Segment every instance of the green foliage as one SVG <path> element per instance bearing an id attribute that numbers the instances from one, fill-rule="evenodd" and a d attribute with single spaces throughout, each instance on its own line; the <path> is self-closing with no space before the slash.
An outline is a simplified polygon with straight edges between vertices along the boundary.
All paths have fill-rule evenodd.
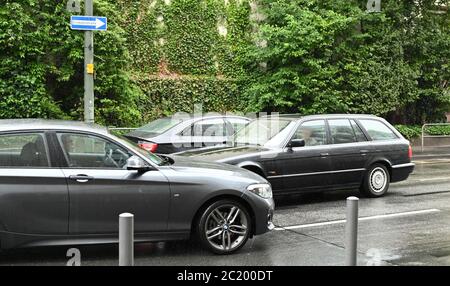
<path id="1" fill-rule="evenodd" d="M 128 34 L 126 44 L 131 54 L 131 64 L 134 80 L 145 95 L 138 100 L 143 121 L 149 121 L 157 117 L 169 115 L 179 111 L 192 112 L 195 104 L 202 104 L 203 111 L 225 112 L 245 109 L 246 105 L 242 92 L 245 88 L 245 81 L 242 77 L 245 73 L 241 59 L 252 42 L 249 36 L 250 26 L 249 18 L 250 6 L 246 1 L 231 0 L 226 4 L 220 0 L 172 0 L 169 5 L 164 1 L 142 0 L 119 0 L 116 5 L 124 12 L 121 25 Z M 219 35 L 218 24 L 226 26 L 227 35 Z"/>
<path id="2" fill-rule="evenodd" d="M 421 136 L 422 134 L 422 126 L 418 125 L 395 125 L 395 127 L 405 138 L 410 139 L 417 138 Z M 426 135 L 438 136 L 443 135 L 447 136 L 450 135 L 450 125 L 432 125 L 430 126 L 425 126 L 424 131 Z"/>
<path id="3" fill-rule="evenodd" d="M 450 126 L 448 125 L 433 125 L 431 126 L 426 126 L 424 132 L 429 135 L 443 135 L 447 136 L 450 135 Z"/>
<path id="4" fill-rule="evenodd" d="M 268 40 L 267 48 L 253 48 L 247 64 L 253 83 L 247 93 L 252 100 L 251 109 L 275 110 L 284 112 L 319 113 L 345 112 L 352 113 L 370 113 L 384 116 L 395 115 L 408 122 L 416 123 L 437 120 L 449 106 L 450 97 L 448 93 L 450 48 L 449 13 L 436 14 L 435 0 L 409 1 L 383 0 L 382 13 L 365 13 L 365 1 L 305 0 L 260 0 L 261 8 L 268 18 L 261 26 L 258 37 Z M 261 69 L 258 63 L 267 63 L 267 68 Z"/>
<path id="5" fill-rule="evenodd" d="M 21 1 L 5 1 L 0 7 L 0 118 L 40 117 L 45 118 L 82 118 L 83 80 L 83 33 L 70 30 L 69 23 L 70 15 L 66 10 L 66 1 L 53 1 L 23 0 Z M 108 16 L 110 20 L 109 31 L 95 34 L 96 71 L 95 87 L 97 121 L 101 123 L 118 124 L 133 124 L 141 117 L 135 104 L 140 92 L 129 79 L 126 69 L 129 59 L 125 44 L 125 31 L 116 24 L 121 16 L 114 5 L 104 0 L 96 0 L 95 13 Z"/>
<path id="6" fill-rule="evenodd" d="M 109 17 L 108 31 L 95 33 L 96 93 L 96 121 L 102 124 L 120 126 L 136 126 L 143 122 L 179 111 L 192 111 L 194 103 L 202 103 L 206 111 L 267 111 L 311 113 L 326 113 L 341 112 L 378 114 L 398 123 L 415 124 L 441 120 L 444 112 L 450 110 L 450 14 L 447 9 L 439 12 L 436 3 L 450 5 L 449 0 L 428 0 L 410 1 L 382 0 L 382 13 L 365 13 L 365 0 L 338 1 L 334 0 L 263 0 L 253 1 L 231 0 L 95 0 L 95 14 Z M 70 31 L 66 0 L 3 0 L 0 9 L 0 118 L 25 117 L 64 118 L 81 119 L 83 106 L 83 32 Z M 405 127 L 403 132 L 412 138 L 416 133 L 417 127 Z M 219 26 L 227 32 L 219 34 Z"/>
<path id="7" fill-rule="evenodd" d="M 226 4 L 221 0 L 171 0 L 169 5 L 164 1 L 142 0 L 119 0 L 117 5 L 124 13 L 124 18 L 121 25 L 126 31 L 128 35 L 127 45 L 132 56 L 133 70 L 136 75 L 144 78 L 149 74 L 177 75 L 214 76 L 235 78 L 243 74 L 244 70 L 239 60 L 246 48 L 250 42 L 248 35 L 249 27 L 249 5 L 245 1 L 231 0 Z M 226 27 L 227 32 L 224 37 L 217 32 L 219 23 Z"/>
<path id="8" fill-rule="evenodd" d="M 420 137 L 422 131 L 421 126 L 413 125 L 412 126 L 406 125 L 395 125 L 395 127 L 405 138 L 409 140 L 415 138 Z"/>

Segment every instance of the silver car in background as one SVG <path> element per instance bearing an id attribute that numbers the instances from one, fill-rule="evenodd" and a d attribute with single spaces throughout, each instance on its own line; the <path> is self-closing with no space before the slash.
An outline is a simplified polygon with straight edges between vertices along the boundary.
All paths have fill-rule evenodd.
<path id="1" fill-rule="evenodd" d="M 194 233 L 204 246 L 214 252 L 221 254 L 234 252 L 243 246 L 248 238 L 268 231 L 273 228 L 272 220 L 274 205 L 270 184 L 262 177 L 244 169 L 225 164 L 201 161 L 175 156 L 159 156 L 139 148 L 125 140 L 112 135 L 103 127 L 78 122 L 37 120 L 0 120 L 0 248 L 29 247 L 28 246 L 105 243 L 116 243 L 118 239 L 118 215 L 124 212 L 135 214 L 135 242 L 187 239 Z"/>

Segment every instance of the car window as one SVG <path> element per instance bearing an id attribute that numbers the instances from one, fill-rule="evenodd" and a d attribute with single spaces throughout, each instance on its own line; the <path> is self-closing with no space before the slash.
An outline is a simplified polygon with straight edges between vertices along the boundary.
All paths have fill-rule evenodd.
<path id="1" fill-rule="evenodd" d="M 296 131 L 294 135 L 293 139 L 301 139 L 305 140 L 305 146 L 312 146 L 323 145 L 327 144 L 327 138 L 325 124 L 325 120 L 311 120 L 313 121 L 308 121 L 301 124 Z"/>
<path id="2" fill-rule="evenodd" d="M 277 146 L 283 142 L 292 129 L 291 129 L 296 123 L 293 121 L 288 119 L 272 118 L 266 118 L 262 117 L 252 121 L 243 128 L 238 131 L 235 135 L 234 140 L 234 144 L 238 145 L 245 144 L 243 145 Z"/>
<path id="3" fill-rule="evenodd" d="M 128 158 L 133 155 L 129 151 L 110 141 L 100 137 L 85 134 L 65 133 L 58 133 L 58 139 L 63 150 L 69 165 L 69 167 L 78 168 L 114 168 L 125 169 Z"/>
<path id="4" fill-rule="evenodd" d="M 328 120 L 331 136 L 331 140 L 332 144 L 336 144 L 353 143 L 357 141 L 356 138 L 354 131 L 349 120 L 347 119 L 331 119 L 333 120 Z"/>
<path id="5" fill-rule="evenodd" d="M 389 128 L 383 123 L 377 120 L 365 119 L 361 119 L 363 120 L 359 120 L 359 121 L 372 139 L 373 140 L 377 141 L 378 140 L 387 140 L 396 139 L 398 138 L 393 131 Z"/>
<path id="6" fill-rule="evenodd" d="M 161 134 L 165 132 L 182 122 L 182 120 L 181 119 L 169 118 L 162 118 L 155 120 L 145 125 L 138 128 L 137 131 L 155 134 Z"/>
<path id="7" fill-rule="evenodd" d="M 224 136 L 226 128 L 225 127 L 225 121 L 221 118 L 217 118 L 213 119 L 207 119 L 196 122 L 192 125 L 184 130 L 181 134 L 183 136 Z"/>
<path id="8" fill-rule="evenodd" d="M 240 118 L 227 118 L 226 120 L 231 124 L 232 128 L 232 130 L 228 130 L 227 128 L 227 135 L 232 135 L 238 131 L 246 125 L 250 121 Z"/>
<path id="9" fill-rule="evenodd" d="M 25 166 L 30 167 L 50 167 L 49 162 L 44 135 L 40 133 L 24 133 L 20 134 L 16 134 L 0 135 L 0 167 L 21 167 Z"/>
<path id="10" fill-rule="evenodd" d="M 362 130 L 359 126 L 354 120 L 349 120 L 351 121 L 351 125 L 355 134 L 356 138 L 358 142 L 363 142 L 367 141 L 367 138 Z"/>

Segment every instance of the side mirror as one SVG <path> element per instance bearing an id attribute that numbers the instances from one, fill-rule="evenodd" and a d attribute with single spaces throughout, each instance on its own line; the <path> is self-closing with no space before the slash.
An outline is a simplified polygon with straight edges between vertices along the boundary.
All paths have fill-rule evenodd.
<path id="1" fill-rule="evenodd" d="M 306 144 L 304 139 L 293 139 L 288 143 L 287 147 L 290 148 L 300 147 L 304 147 L 305 145 Z"/>
<path id="2" fill-rule="evenodd" d="M 137 156 L 130 156 L 132 157 L 128 158 L 126 166 L 127 168 L 127 170 L 132 170 L 140 172 L 146 172 L 150 170 L 151 170 L 151 168 L 144 160 Z"/>

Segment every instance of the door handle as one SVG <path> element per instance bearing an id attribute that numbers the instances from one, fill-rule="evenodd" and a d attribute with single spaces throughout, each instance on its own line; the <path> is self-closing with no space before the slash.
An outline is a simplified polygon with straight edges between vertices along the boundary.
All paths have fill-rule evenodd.
<path id="1" fill-rule="evenodd" d="M 326 157 L 329 156 L 329 153 L 320 153 L 321 158 L 322 157 Z"/>
<path id="2" fill-rule="evenodd" d="M 89 181 L 94 179 L 94 177 L 86 175 L 73 175 L 69 176 L 70 181 L 71 180 L 74 180 L 80 183 L 85 183 Z"/>
<path id="3" fill-rule="evenodd" d="M 370 151 L 368 150 L 360 150 L 361 155 L 363 156 L 368 155 L 366 154 Z"/>

